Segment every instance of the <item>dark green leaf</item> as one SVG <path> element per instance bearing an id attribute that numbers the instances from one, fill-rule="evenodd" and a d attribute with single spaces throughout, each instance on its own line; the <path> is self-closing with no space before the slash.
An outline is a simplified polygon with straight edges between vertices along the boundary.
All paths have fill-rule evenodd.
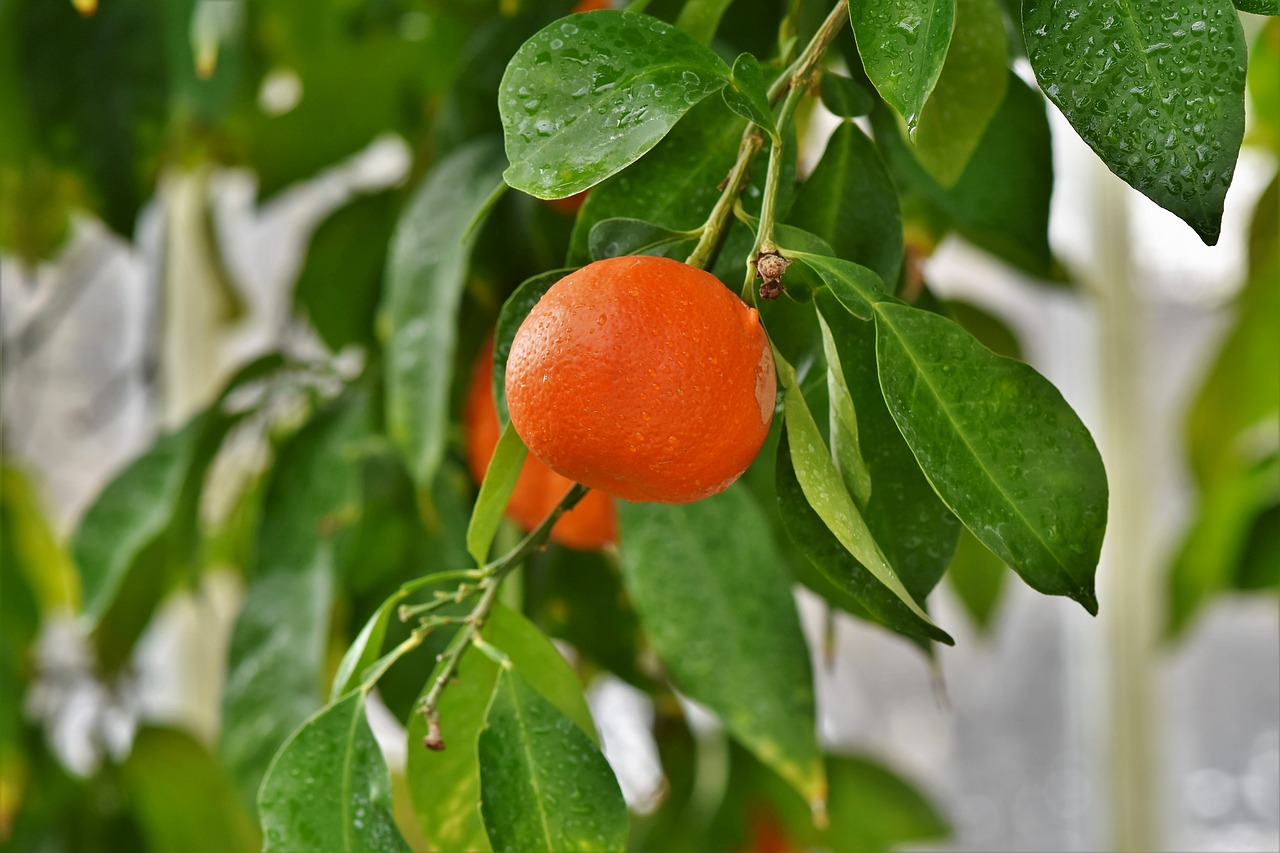
<path id="1" fill-rule="evenodd" d="M 422 745 L 428 728 L 421 715 L 415 714 L 408 725 L 407 778 L 415 812 L 423 834 L 434 850 L 486 850 L 490 847 L 480 817 L 480 772 L 476 748 L 477 738 L 498 677 L 498 665 L 474 647 L 461 660 L 458 678 L 443 692 L 439 707 L 441 733 L 447 748 L 433 752 Z M 542 633 L 519 614 L 499 605 L 483 628 L 484 639 L 504 652 L 541 695 L 576 723 L 592 741 L 597 735 L 578 679 L 558 651 Z"/>
<path id="2" fill-rule="evenodd" d="M 961 300 L 950 299 L 944 303 L 944 313 L 969 331 L 979 342 L 1000 356 L 1022 359 L 1022 345 L 1015 332 L 999 317 L 974 304 Z"/>
<path id="3" fill-rule="evenodd" d="M 1009 56 L 1003 15 L 996 0 L 956 0 L 956 23 L 947 57 L 932 96 L 923 109 L 914 139 L 916 158 L 942 186 L 953 186 L 959 179 L 1005 96 L 1009 74 Z"/>
<path id="4" fill-rule="evenodd" d="M 263 853 L 358 853 L 387 853 L 410 850 L 393 821 L 391 810 L 391 783 L 386 763 L 365 717 L 365 695 L 358 691 L 309 718 L 290 738 L 271 763 L 257 798 L 264 838 Z"/>
<path id="5" fill-rule="evenodd" d="M 397 608 L 407 595 L 404 591 L 398 591 L 382 603 L 368 620 L 346 651 L 334 676 L 329 695 L 329 703 L 335 702 L 343 695 L 359 686 L 361 676 L 380 656 L 388 625 Z"/>
<path id="6" fill-rule="evenodd" d="M 505 396 L 505 370 L 510 354 L 512 340 L 527 315 L 547 291 L 558 281 L 574 270 L 565 268 L 541 273 L 526 280 L 510 295 L 503 305 L 496 325 L 494 337 L 494 354 L 493 391 L 499 422 L 505 427 L 509 420 L 508 409 Z"/>
<path id="7" fill-rule="evenodd" d="M 1280 14 L 1280 0 L 1234 0 L 1235 7 L 1241 11 L 1248 12 L 1254 14 L 1275 16 Z"/>
<path id="8" fill-rule="evenodd" d="M 903 255 L 901 218 L 896 189 L 872 143 L 854 123 L 846 122 L 840 125 L 829 140 L 822 159 L 798 193 L 788 218 L 790 224 L 813 233 L 828 243 L 838 256 L 871 268 L 891 289 L 897 283 Z"/>
<path id="9" fill-rule="evenodd" d="M 820 84 L 820 95 L 824 106 L 836 116 L 844 118 L 855 118 L 867 115 L 871 111 L 873 103 L 871 94 L 861 85 L 852 79 L 829 71 L 823 74 Z"/>
<path id="10" fill-rule="evenodd" d="M 851 314 L 863 320 L 869 320 L 873 315 L 873 306 L 881 300 L 890 298 L 883 281 L 876 273 L 856 263 L 807 251 L 795 251 L 790 249 L 790 239 L 787 246 L 781 250 L 787 257 L 801 262 L 815 271 L 830 291 Z M 780 234 L 779 239 L 786 239 Z"/>
<path id="11" fill-rule="evenodd" d="M 499 851 L 560 850 L 623 851 L 627 841 L 627 808 L 615 776 L 596 744 L 567 716 L 531 688 L 514 668 L 502 666 L 478 741 L 482 816 L 492 848 Z"/>
<path id="12" fill-rule="evenodd" d="M 589 259 L 589 234 L 596 223 L 611 218 L 636 218 L 676 230 L 696 229 L 702 225 L 720 195 L 717 187 L 729 173 L 736 155 L 744 123 L 718 99 L 707 99 L 691 109 L 664 140 L 637 163 L 592 190 L 578 216 L 570 248 L 570 263 L 580 263 Z"/>
<path id="13" fill-rule="evenodd" d="M 638 219 L 626 218 L 613 218 L 600 221 L 591 228 L 589 240 L 589 250 L 592 261 L 627 255 L 643 255 L 664 253 L 679 243 L 688 243 L 697 237 L 695 233 L 673 230 Z"/>
<path id="14" fill-rule="evenodd" d="M 885 109 L 873 110 L 872 119 L 878 144 L 904 197 L 904 212 L 910 211 L 912 196 L 918 196 L 927 213 L 941 217 L 972 242 L 1043 280 L 1055 275 L 1048 240 L 1048 222 L 1053 173 L 1050 131 L 1043 96 L 1010 72 L 1005 98 L 957 183 L 949 189 L 941 187 L 917 162 L 891 114 Z"/>
<path id="15" fill-rule="evenodd" d="M 877 365 L 885 399 L 899 427 L 937 493 L 976 536 L 1034 588 L 1047 594 L 1065 594 L 1096 614 L 1094 578 L 1108 511 L 1106 474 L 1090 434 L 1056 388 L 1026 364 L 994 355 L 949 319 L 902 305 L 883 302 L 876 304 Z"/>
<path id="16" fill-rule="evenodd" d="M 504 511 L 519 478 L 528 450 L 509 421 L 503 429 L 490 461 L 480 489 L 467 531 L 467 549 L 479 567 L 487 562 L 490 548 L 503 516 Z"/>
<path id="17" fill-rule="evenodd" d="M 656 653 L 668 666 L 677 687 L 718 714 L 730 733 L 816 806 L 826 798 L 826 784 L 814 731 L 813 690 L 809 656 L 790 592 L 790 585 L 769 534 L 768 521 L 740 484 L 712 498 L 685 505 L 635 504 L 620 502 L 622 564 L 627 587 Z"/>
<path id="18" fill-rule="evenodd" d="M 456 336 L 457 320 L 471 247 L 470 224 L 498 184 L 503 161 L 493 139 L 475 140 L 436 165 L 400 217 L 391 247 L 380 321 L 386 330 L 387 388 L 387 427 L 389 436 L 398 445 L 419 488 L 425 488 L 436 474 L 444 451 L 449 418 L 448 395 Z"/>
<path id="19" fill-rule="evenodd" d="M 148 844 L 147 849 L 156 853 L 249 853 L 261 850 L 261 839 L 257 829 L 222 770 L 205 748 L 187 733 L 174 729 L 144 728 L 138 734 L 123 768 L 123 783 Z"/>
<path id="20" fill-rule="evenodd" d="M 1081 5 L 1042 0 L 1024 0 L 1022 25 L 1028 56 L 1042 89 L 1061 109 L 1074 128 L 1113 172 L 1161 206 L 1187 221 L 1208 245 L 1217 243 L 1225 196 L 1233 175 L 1244 128 L 1245 41 L 1238 14 L 1228 0 L 1208 0 L 1172 7 L 1136 0 L 1099 0 Z"/>
<path id="21" fill-rule="evenodd" d="M 856 41 L 867 75 L 881 95 L 907 122 L 909 129 L 914 130 L 926 101 L 933 90 L 943 66 L 954 27 L 955 0 L 851 0 L 850 15 Z"/>
<path id="22" fill-rule="evenodd" d="M 629 165 L 658 143 L 693 104 L 726 85 L 730 72 L 713 52 L 659 19 L 635 13 L 604 10 L 578 15 L 549 25 L 526 42 L 511 60 L 498 92 L 509 166 L 504 176 L 509 185 L 541 198 L 559 198 L 583 191 Z"/>
<path id="23" fill-rule="evenodd" d="M 947 571 L 946 576 L 957 596 L 977 627 L 984 632 L 991 629 L 993 616 L 1000 599 L 1006 573 L 1005 564 L 965 528 L 961 533 L 954 557 Z"/>
<path id="24" fill-rule="evenodd" d="M 1250 528 L 1233 581 L 1235 587 L 1244 590 L 1280 589 L 1280 494 L 1277 494 L 1272 503 L 1256 515 Z"/>
<path id="25" fill-rule="evenodd" d="M 388 245 L 395 221 L 396 195 L 390 191 L 361 197 L 340 208 L 321 224 L 312 235 L 303 267 L 295 286 L 294 302 L 303 310 L 322 339 L 335 352 L 349 344 L 369 345 L 374 339 L 373 321 L 381 289 Z"/>
<path id="26" fill-rule="evenodd" d="M 758 60 L 751 54 L 743 53 L 737 57 L 732 67 L 730 85 L 721 90 L 726 103 L 734 112 L 761 127 L 772 136 L 778 136 L 778 130 L 768 97 L 768 85 Z"/>

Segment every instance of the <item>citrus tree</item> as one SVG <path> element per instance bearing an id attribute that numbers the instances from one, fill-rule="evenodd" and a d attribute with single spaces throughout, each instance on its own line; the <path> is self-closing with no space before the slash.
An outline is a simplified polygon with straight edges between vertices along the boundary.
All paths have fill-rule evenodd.
<path id="1" fill-rule="evenodd" d="M 372 850 L 777 849 L 800 844 L 868 852 L 946 833 L 946 822 L 909 783 L 867 757 L 825 751 L 815 729 L 814 671 L 791 589 L 801 583 L 833 609 L 884 626 L 933 659 L 953 637 L 929 615 L 928 596 L 948 571 L 965 604 L 984 620 L 1007 568 L 1031 588 L 1098 612 L 1094 580 L 1107 517 L 1107 479 L 1091 434 L 1053 385 L 1019 358 L 1016 340 L 990 315 L 932 294 L 921 265 L 942 238 L 955 234 L 1050 287 L 1072 284 L 1049 246 L 1050 101 L 1115 174 L 1214 244 L 1245 129 L 1245 74 L 1256 75 L 1257 141 L 1276 148 L 1278 28 L 1268 21 L 1250 58 L 1239 12 L 1225 0 L 1168 6 L 1155 0 L 640 0 L 628 6 L 450 0 L 186 2 L 12 0 L 0 6 L 2 245 L 30 263 L 57 251 L 73 210 L 90 210 L 127 237 L 158 178 L 218 163 L 251 167 L 264 200 L 392 131 L 410 141 L 414 163 L 405 185 L 357 196 L 316 229 L 292 295 L 297 317 L 332 353 L 360 351 L 360 364 L 282 349 L 241 367 L 213 400 L 118 473 L 83 516 L 65 554 L 36 517 L 25 481 L 5 471 L 4 785 L 20 794 L 13 837 L 87 843 L 60 814 L 166 849 Z M 246 594 L 229 644 L 216 751 L 173 729 L 143 728 L 123 762 L 87 782 L 68 778 L 39 746 L 17 707 L 42 606 L 76 600 L 105 678 L 122 672 L 161 598 L 219 565 L 243 572 Z M 1250 535 L 1278 504 L 1271 456 L 1201 453 L 1206 486 L 1239 498 L 1197 527 L 1210 554 L 1224 535 L 1252 573 L 1197 564 L 1194 539 L 1175 579 L 1177 625 L 1214 589 L 1275 584 Z M 631 814 L 601 746 L 582 686 L 606 672 L 648 695 L 666 791 L 644 814 Z M 1248 314 L 1222 356 L 1226 376 L 1275 340 L 1275 182 L 1257 216 Z M 365 715 L 373 697 L 405 725 L 408 758 L 394 780 Z M 1267 406 L 1201 427 L 1198 448 L 1221 448 L 1274 415 Z M 703 706 L 729 738 L 727 755 L 708 757 L 684 699 Z M 834 127 L 812 169 L 798 173 L 798 152 L 814 148 L 819 105 Z M 99 786 L 126 790 L 129 810 L 103 818 Z M 1236 0 L 1240 12 L 1277 15 L 1275 0 Z M 232 495 L 230 512 L 208 512 L 213 487 Z M 226 464 L 247 443 L 265 464 Z M 172 802 L 186 797 L 203 817 L 182 818 Z M 78 593 L 48 593 L 54 572 Z"/>

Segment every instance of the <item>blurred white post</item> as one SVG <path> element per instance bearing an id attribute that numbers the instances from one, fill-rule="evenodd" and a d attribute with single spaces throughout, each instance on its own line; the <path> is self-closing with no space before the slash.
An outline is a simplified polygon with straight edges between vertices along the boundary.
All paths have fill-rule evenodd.
<path id="1" fill-rule="evenodd" d="M 1154 466 L 1144 368 L 1147 315 L 1134 281 L 1128 188 L 1095 159 L 1092 184 L 1094 268 L 1091 281 L 1099 309 L 1100 380 L 1103 396 L 1103 428 L 1099 437 L 1110 486 L 1110 511 L 1102 561 L 1100 605 L 1107 641 L 1107 692 L 1104 751 L 1110 768 L 1106 800 L 1110 805 L 1111 848 L 1119 853 L 1151 853 L 1160 849 L 1158 779 L 1155 745 L 1161 723 L 1156 719 L 1155 680 L 1158 606 L 1162 593 L 1149 535 L 1150 475 Z"/>

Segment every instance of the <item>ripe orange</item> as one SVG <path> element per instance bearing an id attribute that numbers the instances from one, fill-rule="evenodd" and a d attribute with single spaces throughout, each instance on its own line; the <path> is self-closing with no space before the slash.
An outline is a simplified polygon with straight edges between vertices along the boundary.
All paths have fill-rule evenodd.
<path id="1" fill-rule="evenodd" d="M 667 258 L 632 256 L 597 261 L 559 280 L 538 302 L 515 335 L 508 363 L 505 386 L 512 422 L 532 453 L 555 471 L 575 481 L 628 500 L 685 503 L 722 492 L 747 469 L 767 436 L 775 404 L 776 382 L 771 347 L 757 314 L 707 272 Z"/>
<path id="2" fill-rule="evenodd" d="M 568 217 L 576 216 L 586 199 L 589 190 L 585 190 L 573 195 L 558 199 L 548 199 L 545 203 L 557 212 Z"/>
<path id="3" fill-rule="evenodd" d="M 464 424 L 468 465 L 477 483 L 482 480 L 499 438 L 499 424 L 492 390 L 493 350 L 490 341 L 476 363 L 464 410 Z M 528 532 L 540 524 L 574 483 L 552 471 L 531 455 L 526 459 L 506 511 L 506 515 Z M 617 540 L 616 514 L 612 498 L 601 492 L 591 491 L 552 528 L 551 539 L 570 547 L 588 550 L 599 548 Z"/>

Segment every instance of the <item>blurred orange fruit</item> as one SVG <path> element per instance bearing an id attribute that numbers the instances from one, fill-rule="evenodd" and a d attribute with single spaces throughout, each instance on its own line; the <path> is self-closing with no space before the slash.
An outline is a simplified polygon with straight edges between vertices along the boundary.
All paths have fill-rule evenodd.
<path id="1" fill-rule="evenodd" d="M 464 425 L 468 466 L 477 482 L 482 480 L 500 436 L 499 424 L 492 389 L 493 349 L 491 340 L 476 363 L 464 410 Z M 526 459 L 506 511 L 507 516 L 528 532 L 538 526 L 566 494 L 574 482 L 554 473 L 530 454 Z M 591 491 L 555 524 L 551 534 L 553 540 L 570 547 L 587 550 L 596 549 L 617 540 L 616 512 L 612 498 L 600 492 Z"/>
<path id="2" fill-rule="evenodd" d="M 661 257 L 631 256 L 597 261 L 559 280 L 539 301 L 516 333 L 508 362 L 505 386 L 512 422 L 531 452 L 555 471 L 575 481 L 628 500 L 685 503 L 722 492 L 747 469 L 767 437 L 776 397 L 775 369 L 770 346 L 757 314 L 707 271 Z"/>

